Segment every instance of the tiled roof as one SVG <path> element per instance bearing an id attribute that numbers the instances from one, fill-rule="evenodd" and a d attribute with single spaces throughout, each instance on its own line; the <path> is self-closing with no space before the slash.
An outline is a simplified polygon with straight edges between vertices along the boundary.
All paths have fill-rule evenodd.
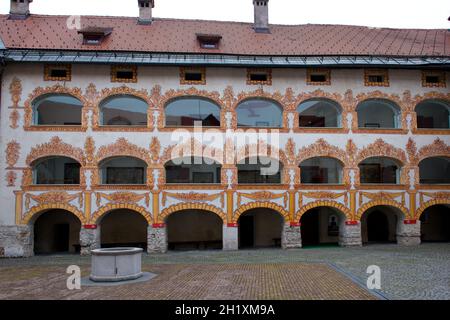
<path id="1" fill-rule="evenodd" d="M 82 35 L 66 26 L 67 16 L 55 16 L 31 15 L 27 20 L 9 20 L 7 15 L 0 15 L 0 37 L 7 49 L 26 49 L 100 51 L 119 51 L 173 53 L 213 53 L 243 55 L 299 56 L 346 55 L 398 56 L 409 57 L 450 57 L 450 31 L 442 29 L 425 30 L 415 29 L 395 29 L 337 25 L 270 25 L 270 34 L 255 33 L 251 23 L 208 21 L 167 19 L 155 19 L 151 25 L 139 25 L 134 17 L 105 17 L 83 16 L 81 20 L 83 28 L 92 27 L 113 28 L 113 32 L 99 46 L 83 45 Z M 199 46 L 196 34 L 206 34 L 222 35 L 219 49 L 203 49 Z"/>

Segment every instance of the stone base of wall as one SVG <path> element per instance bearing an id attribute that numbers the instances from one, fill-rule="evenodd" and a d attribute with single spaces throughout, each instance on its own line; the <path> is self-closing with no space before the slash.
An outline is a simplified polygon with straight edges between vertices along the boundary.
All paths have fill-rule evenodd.
<path id="1" fill-rule="evenodd" d="M 361 228 L 361 224 L 359 223 L 355 225 L 345 225 L 340 226 L 339 245 L 345 247 L 363 246 L 362 245 Z"/>
<path id="2" fill-rule="evenodd" d="M 236 227 L 229 227 L 225 224 L 223 227 L 223 250 L 227 251 L 231 251 L 238 250 L 238 228 Z"/>
<path id="3" fill-rule="evenodd" d="M 420 229 L 421 231 L 420 222 L 419 220 L 414 224 L 405 224 L 401 221 L 398 228 L 397 237 L 397 242 L 399 245 L 408 246 L 416 246 L 420 244 L 421 242 L 421 236 Z"/>
<path id="4" fill-rule="evenodd" d="M 32 227 L 26 225 L 24 226 L 0 226 L 0 257 L 28 257 L 33 256 L 33 232 Z"/>
<path id="5" fill-rule="evenodd" d="M 166 253 L 168 249 L 168 243 L 166 227 L 159 228 L 155 228 L 151 226 L 148 227 L 147 244 L 147 252 L 150 253 Z"/>
<path id="6" fill-rule="evenodd" d="M 285 224 L 283 228 L 282 237 L 282 248 L 284 249 L 288 249 L 301 248 L 302 246 L 301 235 L 301 231 L 300 226 L 292 226 L 289 224 Z"/>
<path id="7" fill-rule="evenodd" d="M 89 229 L 81 228 L 80 233 L 80 241 L 79 239 L 80 247 L 80 254 L 83 255 L 89 255 L 91 250 L 100 248 L 101 247 L 100 240 L 100 229 Z"/>

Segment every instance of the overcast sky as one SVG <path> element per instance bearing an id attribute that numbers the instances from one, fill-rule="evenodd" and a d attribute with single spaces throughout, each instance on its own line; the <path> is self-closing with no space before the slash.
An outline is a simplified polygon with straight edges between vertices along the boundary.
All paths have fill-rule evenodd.
<path id="1" fill-rule="evenodd" d="M 270 0 L 269 5 L 270 22 L 277 24 L 318 24 L 343 24 L 362 25 L 374 27 L 409 28 L 443 28 L 450 29 L 450 23 L 447 19 L 450 15 L 450 0 L 379 0 L 375 1 L 363 0 Z M 155 0 L 154 16 L 164 18 L 175 18 L 253 22 L 253 9 L 252 0 Z M 31 13 L 48 14 L 81 15 L 134 16 L 138 14 L 137 0 L 34 0 L 31 6 Z M 0 0 L 0 13 L 9 13 L 9 0 Z"/>

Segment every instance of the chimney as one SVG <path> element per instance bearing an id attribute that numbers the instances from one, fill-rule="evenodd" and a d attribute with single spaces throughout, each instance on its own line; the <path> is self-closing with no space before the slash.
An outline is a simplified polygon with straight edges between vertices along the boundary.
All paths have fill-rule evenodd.
<path id="1" fill-rule="evenodd" d="M 152 23 L 152 8 L 154 8 L 154 0 L 138 0 L 139 12 L 139 17 L 138 22 L 139 24 L 148 25 Z"/>
<path id="2" fill-rule="evenodd" d="M 30 4 L 33 0 L 10 0 L 10 14 L 9 18 L 11 19 L 22 20 L 27 18 L 30 13 L 30 12 L 29 8 Z"/>
<path id="3" fill-rule="evenodd" d="M 268 4 L 269 0 L 253 0 L 254 10 L 254 28 L 255 32 L 260 33 L 270 33 L 269 28 L 268 6 Z"/>

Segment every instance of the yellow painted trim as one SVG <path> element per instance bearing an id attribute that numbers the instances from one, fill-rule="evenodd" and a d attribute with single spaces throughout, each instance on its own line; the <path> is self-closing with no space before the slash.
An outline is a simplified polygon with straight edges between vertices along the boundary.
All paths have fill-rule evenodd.
<path id="1" fill-rule="evenodd" d="M 234 201 L 233 200 L 234 191 L 232 190 L 228 190 L 226 191 L 227 199 L 227 221 L 231 223 L 233 218 Z"/>
<path id="2" fill-rule="evenodd" d="M 295 213 L 295 204 L 296 192 L 292 190 L 291 192 L 291 190 L 287 193 L 289 193 L 289 217 L 290 221 L 294 221 Z"/>
<path id="3" fill-rule="evenodd" d="M 90 220 L 90 224 L 98 224 L 100 219 L 101 218 L 110 211 L 120 209 L 126 209 L 134 211 L 140 214 L 144 217 L 148 224 L 152 224 L 153 219 L 152 218 L 149 212 L 143 207 L 139 206 L 135 204 L 127 203 L 118 203 L 114 204 L 110 203 L 100 208 L 95 212 Z"/>
<path id="4" fill-rule="evenodd" d="M 86 220 L 89 220 L 91 216 L 91 205 L 92 193 L 91 191 L 88 191 L 84 192 L 84 202 L 85 206 L 84 209 L 84 213 Z"/>
<path id="5" fill-rule="evenodd" d="M 46 211 L 56 209 L 60 209 L 65 210 L 72 213 L 73 214 L 80 220 L 81 224 L 86 224 L 87 220 L 86 220 L 83 212 L 79 210 L 74 206 L 64 203 L 48 203 L 32 207 L 28 212 L 26 212 L 24 216 L 21 220 L 21 224 L 28 224 L 35 215 L 41 213 L 42 211 Z"/>
<path id="6" fill-rule="evenodd" d="M 159 216 L 160 221 L 161 220 L 165 220 L 169 215 L 178 211 L 189 210 L 199 210 L 208 211 L 217 214 L 223 221 L 223 223 L 226 223 L 226 214 L 220 209 L 212 205 L 211 205 L 204 203 L 178 203 L 180 204 L 176 204 L 164 209 Z"/>
<path id="7" fill-rule="evenodd" d="M 415 216 L 416 210 L 416 199 L 417 193 L 415 192 L 408 192 L 409 196 L 409 203 L 410 209 L 409 213 L 411 219 L 412 218 Z"/>
<path id="8" fill-rule="evenodd" d="M 152 206 L 154 223 L 158 223 L 162 222 L 159 219 L 159 209 L 160 211 L 159 202 L 159 198 L 160 192 L 158 191 L 152 191 Z"/>
<path id="9" fill-rule="evenodd" d="M 15 196 L 15 219 L 16 225 L 19 225 L 21 222 L 22 217 L 23 199 L 23 191 L 16 191 L 14 192 Z"/>
<path id="10" fill-rule="evenodd" d="M 358 214 L 357 212 L 356 220 L 360 220 L 365 211 L 366 211 L 371 208 L 377 206 L 383 206 L 381 205 L 387 206 L 391 206 L 397 208 L 402 211 L 406 219 L 409 215 L 409 210 L 396 201 L 392 200 L 384 199 L 386 200 L 379 200 L 371 201 L 365 204 L 358 209 Z"/>
<path id="11" fill-rule="evenodd" d="M 430 200 L 422 204 L 418 210 L 416 212 L 415 217 L 416 219 L 420 219 L 420 217 L 424 211 L 428 208 L 432 206 L 441 204 L 446 205 L 450 205 L 450 199 L 432 199 L 434 200 Z"/>
<path id="12" fill-rule="evenodd" d="M 340 211 L 349 219 L 351 219 L 351 213 L 350 209 L 346 207 L 342 204 L 335 201 L 329 200 L 319 200 L 317 201 L 311 202 L 305 205 L 298 211 L 297 212 L 295 216 L 295 221 L 300 221 L 301 217 L 308 211 L 314 208 L 321 207 L 329 207 L 334 208 Z"/>
<path id="13" fill-rule="evenodd" d="M 250 202 L 245 204 L 240 207 L 234 212 L 233 219 L 232 223 L 236 223 L 241 215 L 247 211 L 251 209 L 264 208 L 271 209 L 278 212 L 278 213 L 282 215 L 286 222 L 289 218 L 289 212 L 287 211 L 282 207 L 272 202 Z"/>

